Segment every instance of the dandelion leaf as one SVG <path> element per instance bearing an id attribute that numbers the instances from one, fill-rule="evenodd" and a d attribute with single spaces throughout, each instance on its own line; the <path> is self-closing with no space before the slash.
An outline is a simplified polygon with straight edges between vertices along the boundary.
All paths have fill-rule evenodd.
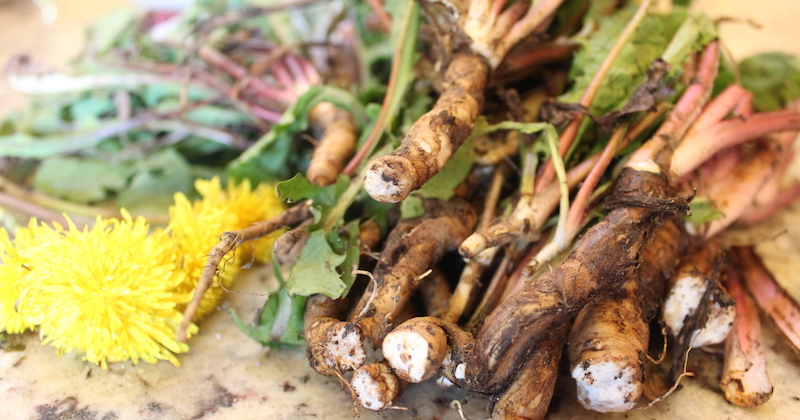
<path id="1" fill-rule="evenodd" d="M 186 194 L 191 190 L 193 181 L 190 164 L 178 153 L 172 149 L 167 149 L 159 153 L 138 161 L 133 165 L 136 171 L 127 187 L 118 193 L 117 202 L 121 207 L 140 213 L 165 212 L 172 203 L 175 192 L 181 192 Z"/>
<path id="2" fill-rule="evenodd" d="M 123 189 L 127 184 L 131 169 L 96 159 L 54 156 L 43 160 L 41 165 L 34 178 L 34 186 L 37 191 L 46 194 L 80 203 L 93 203 L 102 201 L 108 198 L 110 192 Z"/>
<path id="3" fill-rule="evenodd" d="M 711 22 L 704 18 L 690 16 L 684 7 L 674 7 L 672 12 L 664 14 L 651 13 L 642 22 L 630 41 L 623 49 L 611 68 L 591 106 L 591 113 L 597 116 L 621 109 L 636 89 L 646 79 L 648 69 L 653 61 L 661 57 L 675 68 L 691 53 L 715 36 Z M 570 90 L 558 99 L 562 102 L 577 103 L 612 47 L 635 12 L 636 7 L 629 7 L 610 16 L 598 19 L 599 29 L 586 38 L 576 40 L 584 46 L 576 55 L 569 76 L 575 82 Z"/>
<path id="4" fill-rule="evenodd" d="M 349 183 L 347 176 L 340 177 L 337 182 L 331 185 L 322 187 L 316 186 L 310 183 L 305 177 L 300 174 L 296 174 L 295 176 L 276 185 L 277 192 L 282 201 L 290 203 L 301 201 L 307 199 L 311 199 L 316 205 L 331 206 L 335 204 L 340 196 Z"/>
<path id="5" fill-rule="evenodd" d="M 290 296 L 286 288 L 282 287 L 270 295 L 262 308 L 258 313 L 252 325 L 246 323 L 233 309 L 229 310 L 234 323 L 238 328 L 252 339 L 264 346 L 283 348 L 301 346 L 305 344 L 303 336 L 303 323 L 305 307 L 307 296 Z"/>
<path id="6" fill-rule="evenodd" d="M 756 55 L 743 60 L 739 66 L 741 85 L 753 93 L 754 106 L 760 111 L 773 111 L 784 107 L 789 104 L 795 99 L 800 98 L 800 58 L 780 52 L 770 52 Z"/>
<path id="7" fill-rule="evenodd" d="M 339 298 L 346 291 L 347 287 L 337 269 L 346 260 L 346 255 L 340 255 L 335 253 L 329 244 L 322 230 L 312 232 L 296 263 L 291 270 L 287 283 L 288 292 L 293 295 L 309 296 L 316 293 L 321 293 L 333 299 Z"/>

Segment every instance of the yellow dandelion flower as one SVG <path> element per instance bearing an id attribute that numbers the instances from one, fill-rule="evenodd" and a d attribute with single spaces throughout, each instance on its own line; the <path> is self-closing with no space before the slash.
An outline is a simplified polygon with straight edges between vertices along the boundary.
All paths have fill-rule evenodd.
<path id="1" fill-rule="evenodd" d="M 30 286 L 29 276 L 38 262 L 35 258 L 36 250 L 46 246 L 47 242 L 43 234 L 47 232 L 39 227 L 36 220 L 32 218 L 28 227 L 19 229 L 16 234 L 13 242 L 5 230 L 0 228 L 0 284 L 0 331 L 11 333 L 21 333 L 25 331 L 34 329 L 40 322 L 41 315 L 31 312 L 25 302 Z"/>
<path id="2" fill-rule="evenodd" d="M 215 202 L 235 217 L 235 226 L 226 230 L 239 230 L 273 217 L 284 211 L 285 207 L 280 201 L 275 191 L 275 186 L 267 183 L 262 183 L 253 189 L 249 180 L 245 179 L 237 185 L 232 179 L 228 181 L 227 189 L 223 191 L 218 177 L 208 180 L 199 180 L 195 183 L 195 187 L 203 197 L 204 201 Z M 276 233 L 252 242 L 242 249 L 243 259 L 255 258 L 258 262 L 265 263 L 270 261 L 272 254 L 272 245 L 279 234 Z"/>
<path id="3" fill-rule="evenodd" d="M 105 368 L 107 363 L 128 360 L 155 363 L 159 360 L 168 360 L 178 367 L 179 363 L 174 354 L 188 351 L 188 346 L 176 340 L 176 330 L 183 316 L 177 309 L 178 303 L 187 299 L 174 291 L 185 277 L 172 260 L 172 245 L 167 234 L 159 230 L 149 235 L 149 225 L 141 218 L 134 220 L 123 210 L 123 219 L 97 220 L 94 228 L 79 230 L 70 220 L 67 228 L 48 232 L 58 237 L 48 245 L 47 252 L 37 254 L 38 268 L 31 272 L 35 282 L 35 293 L 30 293 L 27 298 L 29 307 L 41 312 L 40 332 L 44 344 L 52 344 L 60 353 L 75 351 L 84 353 L 84 359 Z"/>
<path id="4" fill-rule="evenodd" d="M 236 185 L 233 181 L 229 181 L 227 189 L 223 190 L 218 177 L 208 180 L 197 180 L 195 186 L 203 198 L 191 204 L 183 194 L 178 193 L 175 197 L 175 205 L 170 208 L 170 234 L 177 246 L 179 264 L 186 274 L 186 279 L 178 290 L 183 293 L 193 293 L 207 260 L 207 255 L 218 242 L 221 234 L 227 231 L 238 230 L 279 214 L 284 209 L 274 191 L 274 187 L 263 183 L 253 190 L 248 180 Z M 226 256 L 212 285 L 205 294 L 195 318 L 200 319 L 214 310 L 224 297 L 225 291 L 231 284 L 241 264 L 254 259 L 260 262 L 268 261 L 275 235 L 271 235 L 232 252 Z"/>
<path id="5" fill-rule="evenodd" d="M 209 251 L 218 243 L 220 234 L 230 229 L 236 219 L 223 208 L 204 201 L 197 201 L 193 204 L 182 194 L 178 193 L 175 197 L 175 203 L 169 210 L 171 220 L 169 230 L 172 241 L 176 247 L 176 259 L 178 267 L 185 275 L 183 282 L 176 289 L 178 293 L 186 294 L 191 298 L 203 271 Z M 239 268 L 239 255 L 233 252 L 227 256 L 212 285 L 205 294 L 194 319 L 199 320 L 212 312 L 221 301 L 225 293 L 224 288 L 230 287 Z M 182 304 L 180 310 L 185 308 L 188 301 Z"/>

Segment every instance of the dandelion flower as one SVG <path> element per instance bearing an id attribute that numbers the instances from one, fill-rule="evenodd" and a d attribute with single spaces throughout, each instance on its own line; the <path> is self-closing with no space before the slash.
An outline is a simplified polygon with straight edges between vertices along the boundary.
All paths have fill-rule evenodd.
<path id="1" fill-rule="evenodd" d="M 45 231 L 37 225 L 36 219 L 32 219 L 28 227 L 19 229 L 13 242 L 6 231 L 0 228 L 0 282 L 0 331 L 11 333 L 21 333 L 25 331 L 34 329 L 39 323 L 40 316 L 30 311 L 24 302 L 30 288 L 30 275 L 37 263 L 35 256 L 36 250 L 46 246 L 47 241 L 38 240 Z"/>
<path id="2" fill-rule="evenodd" d="M 222 190 L 219 178 L 216 177 L 210 180 L 199 180 L 195 183 L 195 187 L 203 197 L 203 201 L 215 203 L 235 218 L 235 226 L 226 230 L 239 230 L 271 218 L 283 212 L 285 208 L 276 194 L 274 185 L 262 183 L 253 189 L 249 180 L 246 179 L 236 185 L 233 180 L 228 180 L 227 190 Z M 274 233 L 264 238 L 254 241 L 243 248 L 243 257 L 248 259 L 254 257 L 256 261 L 263 263 L 269 262 L 272 254 L 272 245 L 279 234 Z"/>
<path id="3" fill-rule="evenodd" d="M 176 247 L 176 259 L 178 268 L 185 274 L 184 280 L 177 288 L 177 292 L 192 296 L 204 269 L 209 251 L 218 243 L 220 234 L 230 229 L 235 222 L 233 215 L 226 213 L 224 209 L 204 201 L 198 201 L 192 203 L 183 195 L 179 193 L 175 197 L 175 203 L 170 209 L 170 235 Z M 206 292 L 195 316 L 195 320 L 201 319 L 213 311 L 223 298 L 225 291 L 232 283 L 234 278 L 238 271 L 240 256 L 232 251 L 226 258 L 215 277 L 212 285 Z M 184 309 L 188 300 L 179 308 Z"/>
<path id="4" fill-rule="evenodd" d="M 195 186 L 203 198 L 192 203 L 181 193 L 175 194 L 175 205 L 170 208 L 170 234 L 177 247 L 178 263 L 186 275 L 184 283 L 177 289 L 182 293 L 193 293 L 201 276 L 209 252 L 217 244 L 222 233 L 241 229 L 279 214 L 283 208 L 272 187 L 264 183 L 253 189 L 247 180 L 237 185 L 230 181 L 224 191 L 218 177 L 209 180 L 197 180 Z M 214 310 L 224 297 L 225 289 L 230 286 L 242 263 L 246 263 L 254 259 L 260 262 L 266 262 L 271 254 L 273 235 L 231 252 L 226 256 L 214 281 L 203 297 L 195 319 L 200 319 Z"/>
<path id="5" fill-rule="evenodd" d="M 174 354 L 188 351 L 188 346 L 175 340 L 176 331 L 182 317 L 176 306 L 188 298 L 175 292 L 175 288 L 183 281 L 183 275 L 173 262 L 172 245 L 167 234 L 159 230 L 149 235 L 149 225 L 141 218 L 134 220 L 123 210 L 123 219 L 97 220 L 93 228 L 80 230 L 69 220 L 68 229 L 59 228 L 49 230 L 48 235 L 57 237 L 48 245 L 47 252 L 37 254 L 38 267 L 30 273 L 36 281 L 35 292 L 28 296 L 28 307 L 41 311 L 40 333 L 44 343 L 57 347 L 59 353 L 76 351 L 84 353 L 84 359 L 105 368 L 107 363 L 128 360 L 155 363 L 159 360 L 167 360 L 178 366 L 178 361 Z"/>

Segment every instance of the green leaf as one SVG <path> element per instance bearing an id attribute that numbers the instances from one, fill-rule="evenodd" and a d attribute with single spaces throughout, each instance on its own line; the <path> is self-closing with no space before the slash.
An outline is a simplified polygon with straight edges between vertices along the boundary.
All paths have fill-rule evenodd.
<path id="1" fill-rule="evenodd" d="M 323 206 L 330 206 L 334 205 L 342 193 L 347 187 L 350 179 L 343 175 L 339 177 L 336 183 L 327 186 L 321 187 L 311 184 L 306 177 L 300 174 L 297 174 L 290 179 L 281 182 L 276 185 L 277 192 L 282 201 L 291 203 L 309 199 L 313 200 L 315 204 Z"/>
<path id="2" fill-rule="evenodd" d="M 342 280 L 341 275 L 337 272 L 337 267 L 344 262 L 347 256 L 334 253 L 327 241 L 323 230 L 316 230 L 310 234 L 309 238 L 295 264 L 292 268 L 286 284 L 290 295 L 296 295 L 309 296 L 316 293 L 321 293 L 333 299 L 341 297 L 348 287 Z"/>
<path id="3" fill-rule="evenodd" d="M 279 197 L 283 202 L 292 203 L 308 199 L 312 200 L 312 208 L 317 222 L 327 217 L 333 207 L 337 204 L 348 189 L 352 187 L 349 178 L 345 175 L 340 175 L 336 183 L 322 187 L 316 186 L 310 183 L 304 175 L 296 174 L 295 176 L 276 185 L 276 190 Z"/>
<path id="4" fill-rule="evenodd" d="M 106 123 L 91 131 L 79 132 L 69 132 L 64 134 L 44 136 L 35 136 L 20 132 L 5 136 L 0 136 L 0 156 L 40 159 L 55 155 L 72 153 L 95 146 L 108 139 L 143 125 L 148 121 L 140 118 Z"/>
<path id="5" fill-rule="evenodd" d="M 691 14 L 683 23 L 677 31 L 664 52 L 661 58 L 672 66 L 673 72 L 677 72 L 681 66 L 692 53 L 702 50 L 702 48 L 714 39 L 718 37 L 718 32 L 714 23 L 706 14 Z"/>
<path id="6" fill-rule="evenodd" d="M 322 188 L 315 185 L 308 181 L 306 177 L 298 173 L 290 179 L 280 182 L 276 186 L 277 196 L 285 203 L 292 203 L 308 199 L 312 197 L 319 192 Z"/>
<path id="7" fill-rule="evenodd" d="M 739 68 L 742 86 L 753 93 L 753 100 L 755 108 L 762 111 L 770 111 L 783 108 L 793 100 L 800 97 L 800 58 L 780 52 L 769 52 L 760 54 L 747 58 L 740 63 Z"/>
<path id="8" fill-rule="evenodd" d="M 279 289 L 269 295 L 264 305 L 257 315 L 252 325 L 247 324 L 232 308 L 230 311 L 234 324 L 249 337 L 262 345 L 277 348 L 294 348 L 305 345 L 303 333 L 303 326 L 304 314 L 307 298 L 306 296 L 290 296 L 279 274 L 279 270 L 275 269 L 281 285 Z"/>
<path id="9" fill-rule="evenodd" d="M 193 184 L 193 178 L 191 174 L 191 167 L 185 158 L 172 149 L 166 149 L 164 151 L 135 162 L 134 167 L 135 172 L 127 187 L 118 193 L 117 202 L 119 206 L 138 213 L 163 213 L 174 201 L 173 197 L 176 192 L 188 193 L 191 189 Z"/>
<path id="10" fill-rule="evenodd" d="M 344 226 L 344 231 L 347 235 L 346 237 L 340 236 L 341 243 L 340 244 L 344 251 L 345 258 L 340 265 L 341 276 L 341 280 L 345 286 L 345 290 L 340 295 L 345 296 L 349 293 L 350 289 L 355 281 L 356 275 L 355 270 L 358 268 L 361 255 L 361 245 L 359 235 L 360 224 L 358 220 L 354 220 Z"/>
<path id="11" fill-rule="evenodd" d="M 723 215 L 718 209 L 714 202 L 705 197 L 695 197 L 690 204 L 690 214 L 684 219 L 687 221 L 695 225 L 699 226 L 705 223 L 721 219 Z"/>
<path id="12" fill-rule="evenodd" d="M 397 76 L 395 84 L 395 93 L 392 97 L 388 107 L 386 126 L 391 127 L 395 117 L 399 114 L 399 108 L 404 99 L 404 95 L 414 78 L 414 66 L 419 55 L 417 48 L 417 37 L 419 32 L 420 18 L 420 8 L 416 1 L 390 1 L 391 6 L 386 9 L 392 16 L 392 33 L 391 44 L 397 52 L 399 48 L 400 53 L 394 60 L 399 60 Z"/>
<path id="13" fill-rule="evenodd" d="M 181 83 L 172 83 L 163 82 L 159 83 L 151 83 L 144 86 L 136 92 L 144 103 L 144 106 L 150 109 L 155 109 L 159 106 L 166 106 L 161 104 L 163 102 L 172 101 L 171 109 L 175 110 L 180 109 L 181 105 L 179 98 L 185 88 Z M 188 100 L 193 102 L 210 99 L 214 96 L 214 92 L 194 85 L 189 85 L 187 90 Z"/>
<path id="14" fill-rule="evenodd" d="M 423 215 L 425 210 L 423 202 L 421 198 L 417 194 L 412 194 L 402 201 L 401 200 L 400 207 L 401 216 L 403 219 L 407 219 Z"/>
<path id="15" fill-rule="evenodd" d="M 105 161 L 72 157 L 51 157 L 43 161 L 34 179 L 34 188 L 43 193 L 81 203 L 92 203 L 102 201 L 108 198 L 109 193 L 124 188 L 127 184 L 131 170 L 123 166 L 115 165 Z"/>
<path id="16" fill-rule="evenodd" d="M 686 10 L 681 7 L 674 7 L 670 13 L 664 14 L 651 13 L 643 20 L 628 44 L 624 46 L 604 80 L 590 108 L 592 115 L 602 115 L 621 108 L 642 81 L 646 78 L 648 69 L 651 63 L 661 57 L 688 16 Z M 598 19 L 600 25 L 598 30 L 591 33 L 588 38 L 577 40 L 583 44 L 583 48 L 576 54 L 569 75 L 574 81 L 573 87 L 566 93 L 560 97 L 558 101 L 577 103 L 583 94 L 610 50 L 638 8 L 632 6 L 618 11 L 607 17 Z M 687 51 L 682 47 L 675 46 L 670 53 L 671 60 L 676 61 Z M 692 38 L 687 34 L 682 34 L 687 39 Z"/>
<path id="17" fill-rule="evenodd" d="M 211 126 L 221 127 L 242 124 L 246 123 L 250 121 L 249 117 L 243 113 L 235 109 L 229 108 L 224 108 L 219 106 L 205 105 L 193 109 L 185 113 L 184 116 L 187 120 L 204 125 Z"/>
<path id="18" fill-rule="evenodd" d="M 469 174 L 475 160 L 475 152 L 471 136 L 459 147 L 441 171 L 422 186 L 417 193 L 422 196 L 428 198 L 436 198 L 446 200 L 452 197 L 456 187 L 463 182 Z"/>

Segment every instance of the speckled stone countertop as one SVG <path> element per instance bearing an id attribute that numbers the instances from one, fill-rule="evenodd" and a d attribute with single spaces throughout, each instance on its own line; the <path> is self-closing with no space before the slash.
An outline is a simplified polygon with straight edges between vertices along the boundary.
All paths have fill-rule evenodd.
<path id="1" fill-rule="evenodd" d="M 42 345 L 35 332 L 9 338 L 0 352 L 0 419 L 290 419 L 353 419 L 353 407 L 349 394 L 342 390 L 337 379 L 318 376 L 308 367 L 304 353 L 268 350 L 251 341 L 234 326 L 224 307 L 201 323 L 201 332 L 190 341 L 191 351 L 179 357 L 182 365 L 179 369 L 166 362 L 155 364 L 115 363 L 105 371 L 73 354 L 58 357 L 54 348 Z M 691 358 L 690 369 L 700 374 L 684 380 L 685 387 L 655 408 L 618 415 L 602 415 L 586 411 L 576 406 L 573 386 L 566 381 L 559 382 L 550 419 L 583 419 L 608 418 L 649 419 L 658 418 L 681 419 L 783 419 L 796 418 L 800 408 L 800 361 L 769 324 L 764 322 L 770 375 L 775 389 L 772 399 L 762 407 L 743 411 L 725 402 L 718 387 L 719 355 L 697 351 Z M 82 46 L 82 27 L 103 12 L 127 4 L 120 0 L 87 3 L 79 0 L 56 0 L 61 14 L 55 24 L 45 28 L 38 20 L 37 10 L 26 0 L 0 1 L 0 60 L 5 61 L 10 54 L 27 50 L 50 66 L 62 64 Z M 800 2 L 788 0 L 745 1 L 701 0 L 695 6 L 714 15 L 746 18 L 764 25 L 762 31 L 743 23 L 725 25 L 722 36 L 736 58 L 764 50 L 781 50 L 800 54 L 797 19 L 800 14 Z M 461 419 L 461 415 L 450 403 L 460 401 L 466 419 L 486 418 L 488 399 L 455 389 L 443 390 L 431 383 L 410 387 L 398 405 L 408 409 L 376 413 L 361 411 L 361 419 Z M 754 233 L 765 241 L 758 247 L 770 268 L 793 296 L 800 296 L 800 282 L 795 274 L 800 270 L 800 202 L 795 204 Z M 245 272 L 234 287 L 239 293 L 229 294 L 224 306 L 234 308 L 246 319 L 252 318 L 264 299 L 260 294 L 270 281 L 267 269 Z M 4 113 L 23 102 L 3 85 L 0 89 L 0 112 Z"/>

